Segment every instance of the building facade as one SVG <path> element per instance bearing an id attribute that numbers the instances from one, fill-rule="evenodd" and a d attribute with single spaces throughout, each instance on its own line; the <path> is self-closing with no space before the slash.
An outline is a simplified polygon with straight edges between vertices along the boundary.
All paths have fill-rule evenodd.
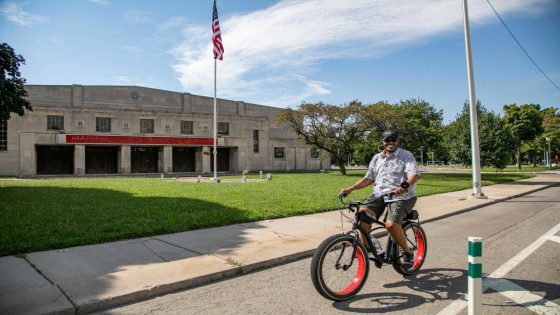
<path id="1" fill-rule="evenodd" d="M 28 99 L 34 109 L 21 116 L 13 115 L 6 125 L 0 126 L 0 175 L 23 177 L 41 175 L 129 174 L 172 173 L 211 174 L 213 170 L 213 98 L 188 94 L 134 86 L 75 86 L 27 85 Z M 295 133 L 285 126 L 276 126 L 276 119 L 282 109 L 243 102 L 217 99 L 218 125 L 217 164 L 218 172 L 234 173 L 244 171 L 310 171 L 328 168 L 328 164 L 320 159 L 318 149 L 297 142 Z"/>

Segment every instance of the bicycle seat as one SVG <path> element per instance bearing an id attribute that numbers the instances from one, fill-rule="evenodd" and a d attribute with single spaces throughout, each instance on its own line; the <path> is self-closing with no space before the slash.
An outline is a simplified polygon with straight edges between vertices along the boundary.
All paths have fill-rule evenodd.
<path id="1" fill-rule="evenodd" d="M 412 210 L 411 212 L 407 214 L 407 216 L 403 219 L 408 220 L 417 220 L 418 218 L 418 211 L 416 210 Z"/>

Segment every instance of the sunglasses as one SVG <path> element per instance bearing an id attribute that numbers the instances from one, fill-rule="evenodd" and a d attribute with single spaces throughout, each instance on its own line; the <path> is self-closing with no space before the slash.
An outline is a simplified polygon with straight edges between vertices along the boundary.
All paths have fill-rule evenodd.
<path id="1" fill-rule="evenodd" d="M 398 141 L 394 138 L 388 138 L 384 140 L 383 141 L 387 143 L 393 143 Z"/>

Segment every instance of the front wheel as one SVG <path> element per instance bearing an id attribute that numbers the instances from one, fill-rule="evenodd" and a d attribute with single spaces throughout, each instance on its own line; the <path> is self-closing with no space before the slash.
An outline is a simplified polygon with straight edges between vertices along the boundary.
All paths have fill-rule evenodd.
<path id="1" fill-rule="evenodd" d="M 412 266 L 405 267 L 402 264 L 402 250 L 397 244 L 398 250 L 398 255 L 400 258 L 393 262 L 393 268 L 399 273 L 405 276 L 411 275 L 417 273 L 422 266 L 425 260 L 427 252 L 427 238 L 424 230 L 419 224 L 414 222 L 411 222 L 404 225 L 403 228 L 405 235 L 409 248 L 413 251 L 414 257 Z"/>
<path id="2" fill-rule="evenodd" d="M 356 295 L 365 283 L 369 272 L 369 261 L 366 250 L 363 244 L 355 239 L 352 235 L 344 234 L 338 234 L 330 237 L 323 241 L 314 253 L 311 264 L 311 277 L 315 288 L 325 298 L 335 301 L 339 301 L 346 300 Z M 355 258 L 352 261 L 354 246 L 356 250 Z"/>

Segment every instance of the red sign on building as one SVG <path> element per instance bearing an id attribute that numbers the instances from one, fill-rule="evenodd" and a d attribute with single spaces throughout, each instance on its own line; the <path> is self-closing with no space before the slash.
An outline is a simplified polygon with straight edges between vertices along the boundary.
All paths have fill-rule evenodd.
<path id="1" fill-rule="evenodd" d="M 107 135 L 103 136 L 97 135 L 66 135 L 66 143 L 85 144 L 131 144 L 154 145 L 213 145 L 213 138 L 176 137 L 156 137 L 134 136 L 123 136 Z"/>

